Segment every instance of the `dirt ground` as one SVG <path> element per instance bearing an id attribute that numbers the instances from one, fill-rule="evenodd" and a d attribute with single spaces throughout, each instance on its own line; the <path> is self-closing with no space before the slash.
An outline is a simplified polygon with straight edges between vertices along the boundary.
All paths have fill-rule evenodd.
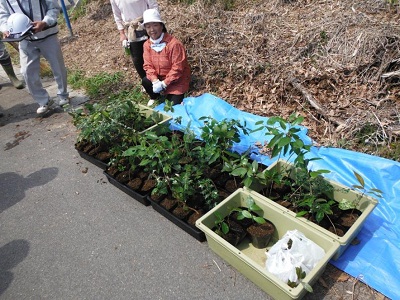
<path id="1" fill-rule="evenodd" d="M 379 0 L 353 1 L 302 1 L 281 0 L 263 1 L 259 0 L 251 1 L 198 1 L 188 5 L 172 0 L 159 0 L 160 10 L 169 32 L 179 38 L 186 46 L 192 71 L 192 83 L 189 95 L 196 96 L 207 92 L 216 95 L 242 110 L 265 116 L 277 115 L 286 117 L 295 112 L 302 114 L 306 121 L 302 124 L 309 128 L 309 135 L 319 145 L 353 148 L 351 141 L 356 139 L 373 146 L 395 142 L 400 131 L 399 118 L 399 83 L 400 69 L 399 50 L 400 28 L 399 23 L 400 15 L 396 7 Z M 108 0 L 91 0 L 87 5 L 73 10 L 84 10 L 84 14 L 76 19 L 71 11 L 72 37 L 65 24 L 62 24 L 60 37 L 67 67 L 71 70 L 84 70 L 89 77 L 102 72 L 126 72 L 129 81 L 136 86 L 140 81 L 133 68 L 130 58 L 124 54 Z M 308 299 L 387 299 L 358 280 L 329 265 Z M 366 149 L 357 148 L 353 149 L 367 153 Z"/>

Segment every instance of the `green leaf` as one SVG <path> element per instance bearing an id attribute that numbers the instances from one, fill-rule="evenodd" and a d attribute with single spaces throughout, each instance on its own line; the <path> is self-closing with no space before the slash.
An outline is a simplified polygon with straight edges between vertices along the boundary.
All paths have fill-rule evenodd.
<path id="1" fill-rule="evenodd" d="M 223 222 L 221 225 L 221 229 L 224 234 L 227 234 L 229 231 L 229 225 L 228 227 L 227 223 Z"/>
<path id="2" fill-rule="evenodd" d="M 237 220 L 243 220 L 245 217 L 242 211 L 239 215 L 238 213 Z"/>
<path id="3" fill-rule="evenodd" d="M 303 285 L 306 290 L 311 293 L 313 292 L 313 289 L 311 285 L 305 282 L 302 282 Z"/>
<path id="4" fill-rule="evenodd" d="M 352 209 L 356 208 L 356 207 L 354 202 L 347 199 L 341 199 L 343 200 L 339 201 L 339 206 L 338 204 L 339 209 L 344 210 Z"/>
<path id="5" fill-rule="evenodd" d="M 297 117 L 292 123 L 292 126 L 295 126 L 301 124 L 303 122 L 304 118 L 303 116 L 301 116 Z"/>
<path id="6" fill-rule="evenodd" d="M 301 217 L 305 215 L 306 213 L 307 215 L 307 211 L 301 211 L 297 213 L 296 216 L 297 217 Z"/>
<path id="7" fill-rule="evenodd" d="M 233 170 L 231 173 L 233 176 L 237 176 L 242 177 L 247 173 L 247 169 L 242 167 L 240 167 L 238 168 Z"/>
<path id="8" fill-rule="evenodd" d="M 249 210 L 252 211 L 262 211 L 262 209 L 255 203 L 254 203 L 250 205 Z"/>
<path id="9" fill-rule="evenodd" d="M 320 211 L 319 210 L 316 214 L 315 219 L 316 217 L 316 220 L 318 223 L 322 220 L 324 216 L 324 212 Z"/>
<path id="10" fill-rule="evenodd" d="M 258 163 L 255 159 L 252 163 L 252 167 L 254 173 L 255 172 L 258 170 Z"/>
<path id="11" fill-rule="evenodd" d="M 352 185 L 353 188 L 360 189 L 360 190 L 364 189 L 364 187 L 359 185 Z"/>
<path id="12" fill-rule="evenodd" d="M 249 187 L 250 187 L 253 181 L 254 180 L 250 177 L 246 177 L 248 178 L 245 178 L 243 182 L 244 186 Z"/>
<path id="13" fill-rule="evenodd" d="M 383 191 L 380 190 L 375 188 L 373 188 L 369 191 L 372 193 L 372 191 L 375 195 L 378 194 L 383 194 Z"/>
<path id="14" fill-rule="evenodd" d="M 364 189 L 365 186 L 365 183 L 363 177 L 359 174 L 357 172 L 353 171 L 354 174 L 358 181 Z"/>
<path id="15" fill-rule="evenodd" d="M 266 221 L 263 217 L 256 216 L 258 217 L 253 217 L 253 220 L 259 224 L 263 224 L 267 222 Z"/>
<path id="16" fill-rule="evenodd" d="M 290 144 L 291 140 L 291 138 L 289 137 L 284 137 L 278 142 L 278 146 L 281 147 L 283 147 L 289 144 Z"/>
<path id="17" fill-rule="evenodd" d="M 242 214 L 245 218 L 252 218 L 253 217 L 251 213 L 245 210 L 244 211 L 243 209 Z"/>
<path id="18" fill-rule="evenodd" d="M 281 136 L 279 135 L 275 135 L 268 144 L 269 149 L 270 148 L 273 148 L 278 141 L 280 140 Z"/>

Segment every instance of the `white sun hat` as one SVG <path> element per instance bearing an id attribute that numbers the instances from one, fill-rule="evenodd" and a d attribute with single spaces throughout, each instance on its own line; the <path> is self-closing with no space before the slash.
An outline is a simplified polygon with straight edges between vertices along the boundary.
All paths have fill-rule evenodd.
<path id="1" fill-rule="evenodd" d="M 156 9 L 147 9 L 143 14 L 143 24 L 154 22 L 159 23 L 164 23 L 161 18 L 159 11 Z"/>

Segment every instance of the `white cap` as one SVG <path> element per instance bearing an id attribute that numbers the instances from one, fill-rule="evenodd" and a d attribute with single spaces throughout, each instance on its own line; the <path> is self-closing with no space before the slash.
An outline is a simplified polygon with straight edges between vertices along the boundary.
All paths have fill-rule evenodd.
<path id="1" fill-rule="evenodd" d="M 164 23 L 161 19 L 160 13 L 159 13 L 157 9 L 147 9 L 143 14 L 143 24 L 154 22 L 159 23 Z"/>

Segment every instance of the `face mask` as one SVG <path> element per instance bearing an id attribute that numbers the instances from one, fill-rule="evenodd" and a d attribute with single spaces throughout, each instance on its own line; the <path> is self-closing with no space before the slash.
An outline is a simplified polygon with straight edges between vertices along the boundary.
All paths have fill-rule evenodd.
<path id="1" fill-rule="evenodd" d="M 162 33 L 160 37 L 156 40 L 152 40 L 154 39 L 150 38 L 151 43 L 152 41 L 151 48 L 152 49 L 157 52 L 160 52 L 165 48 L 166 44 L 165 42 L 161 43 L 160 43 L 162 40 L 164 36 L 164 33 Z"/>
<path id="2" fill-rule="evenodd" d="M 151 45 L 151 49 L 152 49 L 157 52 L 160 52 L 165 48 L 166 44 L 165 42 L 157 44 L 153 44 Z"/>

